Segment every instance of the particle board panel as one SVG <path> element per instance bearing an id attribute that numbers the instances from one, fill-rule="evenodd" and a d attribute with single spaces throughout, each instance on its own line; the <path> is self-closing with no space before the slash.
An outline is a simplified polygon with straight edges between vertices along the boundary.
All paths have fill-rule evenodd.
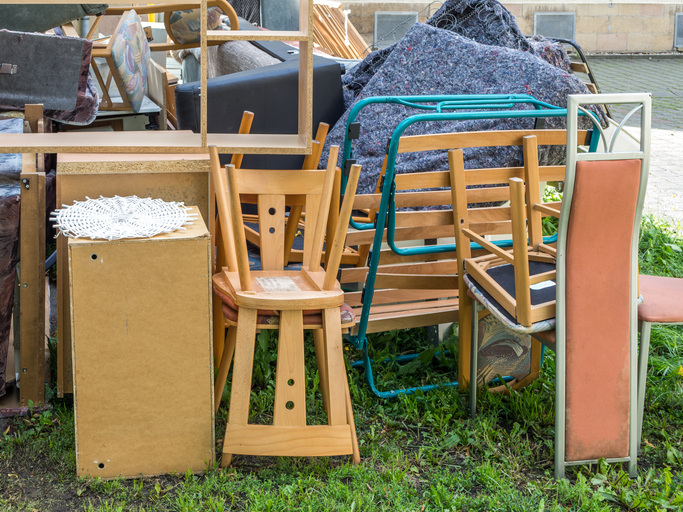
<path id="1" fill-rule="evenodd" d="M 20 391 L 20 406 L 25 407 L 31 405 L 37 406 L 45 404 L 45 216 L 45 173 L 35 172 L 35 155 L 24 155 L 24 171 L 21 175 L 21 221 L 20 252 L 21 256 L 19 293 L 21 362 L 20 369 L 21 386 Z M 15 373 L 12 367 L 9 372 Z M 25 164 L 30 161 L 30 166 Z"/>
<path id="2" fill-rule="evenodd" d="M 136 195 L 140 197 L 160 198 L 169 201 L 181 201 L 188 205 L 197 205 L 206 225 L 210 225 L 212 217 L 209 201 L 209 163 L 208 154 L 167 155 L 147 154 L 82 154 L 59 154 L 57 166 L 57 202 L 59 206 L 72 204 L 76 200 L 82 201 L 87 197 Z M 71 358 L 71 330 L 69 304 L 69 275 L 67 259 L 67 239 L 61 237 L 57 238 L 58 321 L 58 376 L 57 380 L 59 396 L 73 392 Z"/>
<path id="3" fill-rule="evenodd" d="M 109 478 L 191 471 L 201 473 L 214 458 L 214 435 L 210 263 L 210 235 L 200 218 L 186 230 L 144 239 L 111 241 L 74 239 L 68 240 L 73 342 L 73 365 L 77 474 L 83 476 Z"/>

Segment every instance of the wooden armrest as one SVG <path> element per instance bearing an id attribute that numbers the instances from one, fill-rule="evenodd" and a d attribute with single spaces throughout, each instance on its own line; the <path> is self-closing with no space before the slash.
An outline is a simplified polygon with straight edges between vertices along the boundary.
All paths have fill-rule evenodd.
<path id="1" fill-rule="evenodd" d="M 512 255 L 508 252 L 502 249 L 488 241 L 476 233 L 468 229 L 462 229 L 463 234 L 473 241 L 477 243 L 489 251 L 508 263 L 514 264 L 514 259 Z"/>
<path id="2" fill-rule="evenodd" d="M 533 209 L 540 212 L 545 214 L 551 216 L 558 218 L 560 217 L 560 210 L 551 207 L 545 204 L 534 204 Z"/>

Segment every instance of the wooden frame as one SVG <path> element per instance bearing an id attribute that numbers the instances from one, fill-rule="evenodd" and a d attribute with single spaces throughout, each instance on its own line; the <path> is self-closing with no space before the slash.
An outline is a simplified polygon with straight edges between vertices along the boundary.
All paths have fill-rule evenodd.
<path id="1" fill-rule="evenodd" d="M 71 133 L 3 135 L 0 139 L 0 152 L 7 153 L 63 153 L 68 152 L 131 153 L 207 153 L 209 145 L 217 146 L 222 153 L 242 153 L 309 154 L 312 149 L 312 72 L 313 68 L 312 49 L 312 0 L 299 0 L 299 31 L 207 31 L 207 0 L 167 0 L 159 3 L 183 6 L 198 5 L 202 10 L 202 30 L 201 47 L 202 61 L 207 62 L 207 43 L 234 40 L 260 40 L 293 41 L 299 43 L 299 67 L 298 134 L 207 134 L 207 66 L 202 66 L 201 89 L 201 133 L 163 131 L 159 132 L 127 132 L 107 133 L 87 132 Z M 81 4 L 79 0 L 24 0 L 28 4 Z M 121 5 L 130 4 L 130 0 L 109 0 L 109 5 Z M 0 4 L 17 3 L 12 0 L 0 0 Z"/>

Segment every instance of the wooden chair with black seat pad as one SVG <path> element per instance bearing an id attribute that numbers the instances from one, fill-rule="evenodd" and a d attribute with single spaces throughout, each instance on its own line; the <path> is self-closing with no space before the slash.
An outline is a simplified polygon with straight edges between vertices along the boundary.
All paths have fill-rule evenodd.
<path id="1" fill-rule="evenodd" d="M 650 94 L 619 94 L 568 96 L 567 171 L 557 241 L 555 284 L 547 283 L 556 289 L 555 318 L 532 317 L 531 326 L 524 326 L 517 313 L 510 314 L 497 296 L 488 293 L 479 276 L 471 259 L 464 259 L 464 281 L 476 303 L 472 310 L 472 326 L 481 306 L 511 328 L 524 328 L 545 345 L 556 351 L 555 434 L 555 477 L 563 478 L 566 466 L 594 463 L 601 459 L 611 462 L 627 462 L 630 475 L 636 476 L 638 418 L 637 407 L 637 243 L 649 164 Z M 614 151 L 615 141 L 621 129 L 608 137 L 599 125 L 604 151 L 584 152 L 577 139 L 578 114 L 585 111 L 580 105 L 627 103 L 636 105 L 629 115 L 640 112 L 640 141 L 638 150 Z M 511 210 L 525 217 L 527 211 L 544 209 L 533 203 L 523 206 L 522 183 L 515 183 L 516 193 L 511 194 Z M 473 329 L 470 383 L 472 416 L 476 409 L 476 333 Z M 514 250 L 514 273 L 523 273 L 528 267 L 516 260 L 530 249 L 521 243 Z M 521 218 L 516 229 L 517 239 L 524 239 L 526 218 Z M 453 174 L 457 177 L 458 158 L 452 153 L 451 166 Z"/>
<path id="2" fill-rule="evenodd" d="M 228 265 L 213 277 L 214 291 L 223 302 L 222 309 L 229 325 L 227 343 L 234 343 L 234 358 L 228 420 L 223 447 L 222 467 L 228 465 L 233 454 L 284 456 L 322 456 L 352 454 L 354 462 L 360 461 L 349 391 L 342 351 L 342 329 L 354 324 L 353 317 L 343 303 L 344 295 L 336 279 L 360 167 L 354 166 L 341 209 L 326 269 L 322 270 L 320 263 L 336 168 L 336 156 L 325 170 L 237 170 L 233 165 L 227 168 L 227 178 L 218 165 L 211 166 L 224 240 L 234 240 L 234 246 L 226 248 Z M 278 329 L 279 333 L 273 425 L 248 424 L 255 336 L 258 329 Z M 304 329 L 318 331 L 314 341 L 324 403 L 328 417 L 328 425 L 307 425 L 305 386 Z M 284 270 L 285 201 L 291 204 L 302 204 L 308 216 L 302 266 L 297 270 Z M 257 197 L 262 270 L 250 271 L 240 203 L 244 196 Z M 226 374 L 230 363 L 227 344 L 218 374 Z M 210 148 L 214 163 L 218 157 L 216 149 Z M 221 391 L 224 383 L 216 382 L 216 388 Z M 226 225 L 232 225 L 232 233 L 227 232 Z"/>

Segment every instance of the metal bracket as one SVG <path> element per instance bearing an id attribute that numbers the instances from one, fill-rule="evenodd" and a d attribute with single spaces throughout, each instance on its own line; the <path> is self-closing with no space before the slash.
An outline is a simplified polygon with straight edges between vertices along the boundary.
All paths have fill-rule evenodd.
<path id="1" fill-rule="evenodd" d="M 30 189 L 30 180 L 26 178 L 25 178 L 21 180 L 26 190 Z"/>
<path id="2" fill-rule="evenodd" d="M 358 139 L 360 136 L 360 123 L 358 122 L 354 122 L 349 125 L 348 130 L 348 135 L 349 139 Z"/>
<path id="3" fill-rule="evenodd" d="M 349 175 L 352 165 L 356 164 L 356 159 L 347 159 L 345 162 L 344 171 L 344 175 L 347 176 Z"/>
<path id="4" fill-rule="evenodd" d="M 6 74 L 13 75 L 17 73 L 17 65 L 15 65 L 7 63 L 3 63 L 1 64 L 0 65 L 0 74 Z"/>

